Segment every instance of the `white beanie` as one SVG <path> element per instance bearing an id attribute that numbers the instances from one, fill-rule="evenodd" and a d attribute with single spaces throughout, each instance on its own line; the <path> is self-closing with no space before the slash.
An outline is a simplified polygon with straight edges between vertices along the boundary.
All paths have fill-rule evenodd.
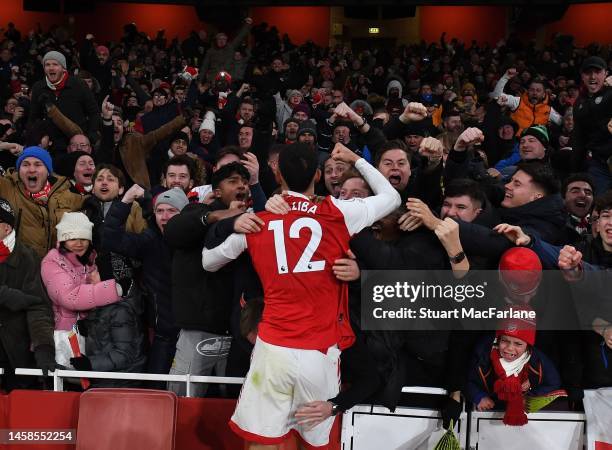
<path id="1" fill-rule="evenodd" d="M 73 239 L 85 239 L 91 241 L 92 239 L 92 235 L 93 223 L 89 221 L 89 220 L 85 214 L 80 212 L 65 212 L 60 221 L 56 226 L 57 232 L 57 241 L 62 242 Z"/>
<path id="2" fill-rule="evenodd" d="M 205 115 L 203 120 L 199 128 L 198 133 L 203 130 L 208 130 L 215 134 L 215 115 L 212 111 L 208 111 Z"/>

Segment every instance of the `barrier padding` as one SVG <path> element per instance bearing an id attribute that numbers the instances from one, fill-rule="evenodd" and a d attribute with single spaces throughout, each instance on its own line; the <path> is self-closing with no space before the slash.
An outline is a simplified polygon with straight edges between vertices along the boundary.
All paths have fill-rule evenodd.
<path id="1" fill-rule="evenodd" d="M 213 399 L 185 398 L 179 397 L 178 403 L 175 445 L 176 450 L 239 450 L 245 448 L 243 441 L 231 431 L 227 424 L 235 408 L 236 400 L 226 399 Z M 80 393 L 25 390 L 16 390 L 7 395 L 0 395 L 0 427 L 12 429 L 77 429 Z M 340 450 L 341 432 L 338 419 L 332 429 L 329 447 L 325 450 Z M 65 444 L 37 445 L 32 450 L 75 450 L 75 445 Z M 290 439 L 280 450 L 297 450 L 298 446 L 294 439 Z M 20 449 L 27 450 L 27 446 L 21 445 Z"/>
<path id="2" fill-rule="evenodd" d="M 78 422 L 80 392 L 61 392 L 26 390 L 14 390 L 8 396 L 8 406 L 6 421 L 8 429 L 76 429 Z M 38 444 L 31 446 L 37 450 L 75 450 L 75 444 Z M 29 445 L 19 445 L 19 448 L 26 449 Z"/>

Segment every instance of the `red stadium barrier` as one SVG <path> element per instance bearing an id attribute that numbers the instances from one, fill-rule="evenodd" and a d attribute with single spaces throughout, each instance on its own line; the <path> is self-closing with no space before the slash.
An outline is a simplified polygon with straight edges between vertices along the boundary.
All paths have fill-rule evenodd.
<path id="1" fill-rule="evenodd" d="M 176 448 L 194 450 L 235 450 L 244 448 L 243 442 L 228 427 L 227 423 L 235 407 L 236 401 L 229 399 L 214 399 L 184 398 L 179 398 L 176 432 Z M 0 395 L 0 428 L 9 429 L 77 429 L 79 404 L 80 393 L 70 392 L 61 392 L 16 390 L 7 395 Z M 331 432 L 329 450 L 340 450 L 340 436 L 341 430 L 337 419 Z M 37 444 L 35 448 L 39 450 L 75 450 L 75 445 L 57 443 L 52 445 Z M 281 450 L 298 450 L 296 440 L 289 440 Z"/>

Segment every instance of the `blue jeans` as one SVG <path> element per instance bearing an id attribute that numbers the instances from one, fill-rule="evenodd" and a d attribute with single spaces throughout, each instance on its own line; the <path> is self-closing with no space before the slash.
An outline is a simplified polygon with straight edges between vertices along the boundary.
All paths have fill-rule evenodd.
<path id="1" fill-rule="evenodd" d="M 589 161 L 587 170 L 588 174 L 592 177 L 595 184 L 594 188 L 596 196 L 604 194 L 607 191 L 612 187 L 612 176 L 609 169 L 608 165 L 600 161 L 594 159 Z"/>
<path id="2" fill-rule="evenodd" d="M 149 352 L 147 364 L 147 373 L 160 374 L 169 374 L 175 354 L 178 337 L 168 337 L 155 334 Z M 152 382 L 151 383 L 150 387 L 158 389 L 165 389 L 166 385 L 166 382 L 162 381 Z"/>

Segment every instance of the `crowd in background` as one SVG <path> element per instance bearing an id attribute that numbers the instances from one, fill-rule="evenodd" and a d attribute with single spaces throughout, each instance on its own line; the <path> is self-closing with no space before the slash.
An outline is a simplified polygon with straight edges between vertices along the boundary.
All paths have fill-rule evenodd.
<path id="1" fill-rule="evenodd" d="M 612 268 L 612 90 L 606 79 L 612 68 L 611 46 L 577 47 L 570 36 L 559 35 L 543 48 L 512 36 L 493 45 L 441 37 L 439 42 L 353 52 L 347 44 L 323 48 L 309 42 L 299 46 L 267 24 L 254 24 L 249 17 L 238 31 L 210 36 L 202 29 L 181 42 L 159 33 L 153 39 L 128 23 L 120 42 L 101 42 L 91 34 L 78 41 L 73 36 L 74 23 L 25 33 L 8 24 L 0 46 L 0 304 L 0 362 L 5 368 L 35 366 L 52 371 L 59 364 L 83 370 L 244 376 L 261 310 L 261 290 L 248 260 L 241 259 L 212 274 L 202 268 L 202 249 L 239 227 L 242 212 L 266 210 L 266 201 L 278 193 L 278 157 L 288 145 L 306 145 L 318 154 L 322 175 L 316 193 L 347 199 L 373 195 L 365 180 L 346 163 L 329 157 L 335 145 L 345 146 L 375 166 L 401 195 L 403 207 L 353 238 L 339 282 L 350 282 L 352 323 L 358 342 L 341 356 L 345 389 L 335 401 L 344 409 L 369 399 L 395 408 L 403 385 L 437 385 L 451 393 L 443 407 L 445 420 L 457 417 L 460 392 L 480 410 L 492 409 L 498 401 L 515 402 L 501 395 L 495 380 L 506 380 L 507 367 L 491 356 L 492 348 L 509 362 L 520 360 L 521 391 L 542 394 L 564 388 L 571 408 L 579 409 L 583 389 L 612 386 L 612 316 L 604 298 L 586 308 L 589 327 L 580 327 L 571 293 L 594 299 L 607 289 L 589 277 Z M 464 331 L 376 332 L 361 330 L 359 269 L 499 270 L 561 270 L 571 290 L 556 285 L 538 289 L 542 277 L 506 283 L 508 297 L 530 305 L 538 315 L 535 323 L 501 325 L 497 333 Z M 59 350 L 73 329 L 83 341 L 83 355 L 70 357 Z M 537 329 L 539 323 L 556 320 L 559 309 L 564 318 L 563 330 Z M 236 395 L 229 386 L 211 392 L 202 384 L 194 395 Z M 9 374 L 2 379 L 5 390 L 28 383 Z M 98 386 L 125 386 L 125 382 L 100 380 Z M 171 382 L 169 389 L 184 394 L 184 384 Z"/>

